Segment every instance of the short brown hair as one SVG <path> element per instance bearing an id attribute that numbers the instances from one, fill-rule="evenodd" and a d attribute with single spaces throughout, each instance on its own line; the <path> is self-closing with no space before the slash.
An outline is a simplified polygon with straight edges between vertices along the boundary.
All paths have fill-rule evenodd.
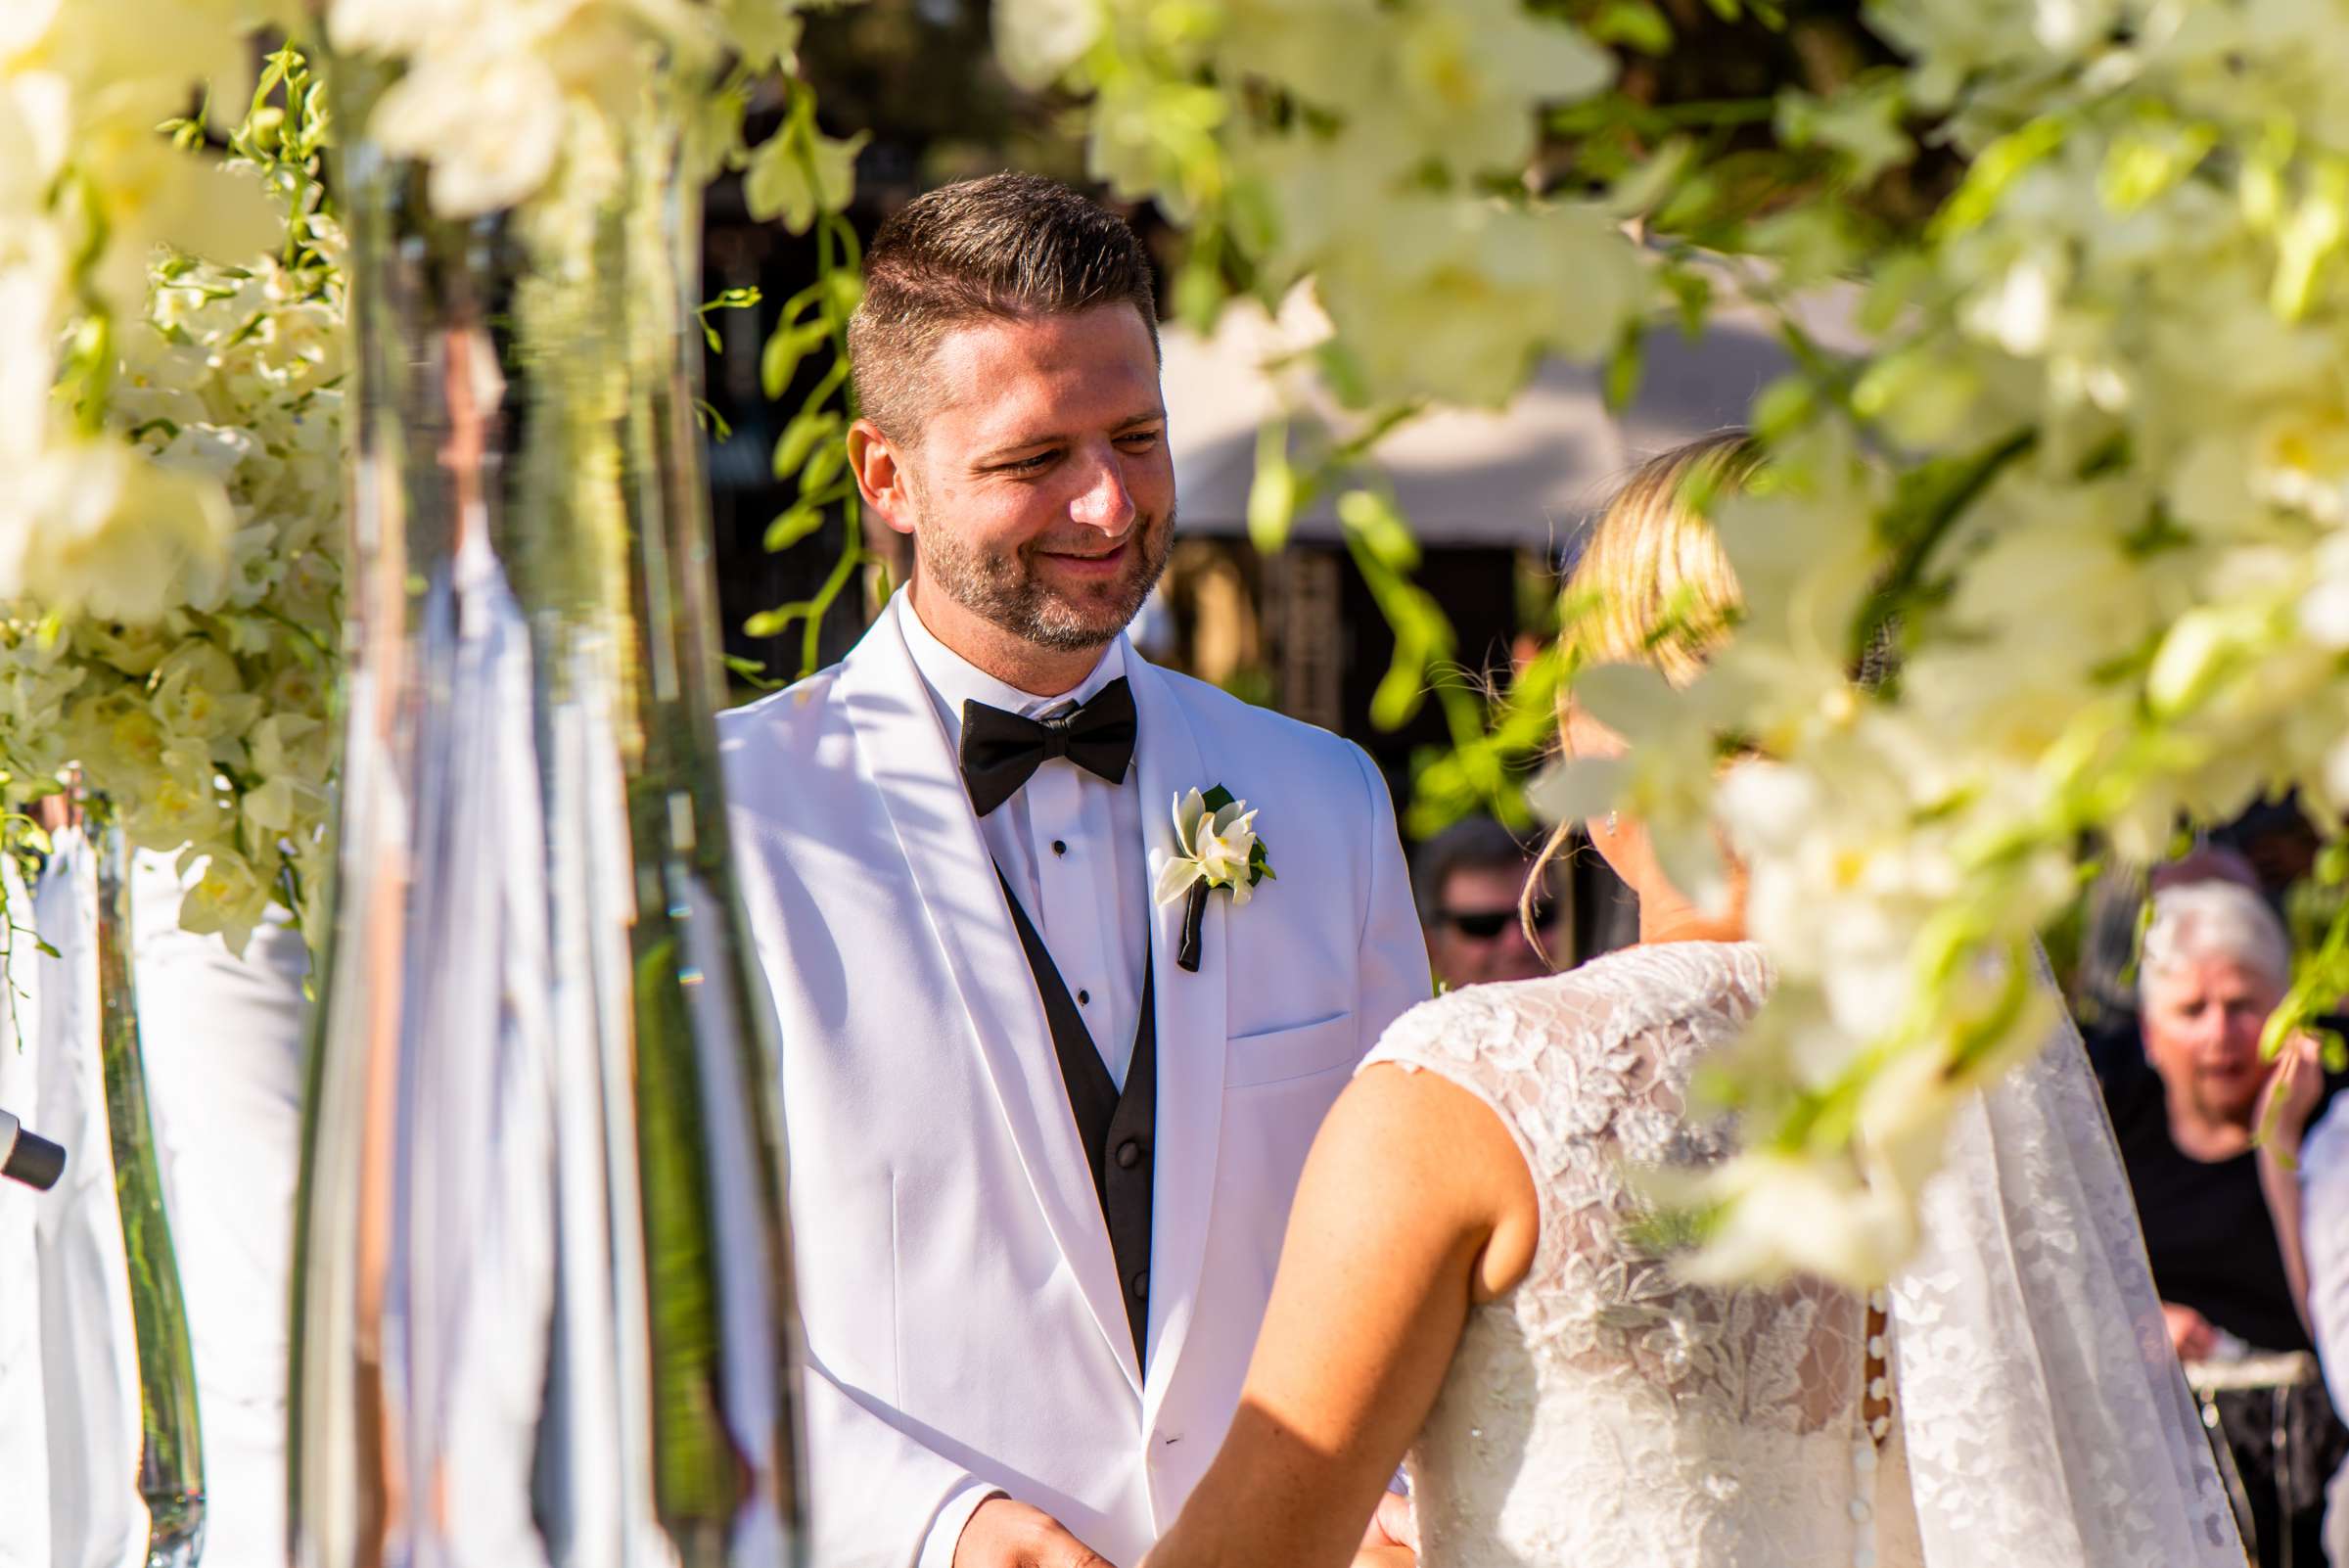
<path id="1" fill-rule="evenodd" d="M 1124 219 L 1054 181 L 1026 173 L 1006 172 L 941 187 L 918 198 L 882 224 L 866 255 L 864 293 L 848 328 L 852 379 L 861 412 L 894 440 L 916 440 L 922 416 L 919 383 L 939 341 L 950 330 L 980 320 L 1078 313 L 1097 306 L 1130 303 L 1150 332 L 1154 354 L 1158 344 L 1152 273 L 1147 254 Z"/>

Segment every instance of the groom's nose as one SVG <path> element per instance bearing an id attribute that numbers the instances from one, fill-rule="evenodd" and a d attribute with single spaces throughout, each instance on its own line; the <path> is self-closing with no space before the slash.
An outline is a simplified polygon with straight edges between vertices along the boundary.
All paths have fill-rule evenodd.
<path id="1" fill-rule="evenodd" d="M 1095 461 L 1091 471 L 1070 504 L 1069 514 L 1073 522 L 1113 535 L 1123 534 L 1132 522 L 1136 510 L 1114 451 Z"/>

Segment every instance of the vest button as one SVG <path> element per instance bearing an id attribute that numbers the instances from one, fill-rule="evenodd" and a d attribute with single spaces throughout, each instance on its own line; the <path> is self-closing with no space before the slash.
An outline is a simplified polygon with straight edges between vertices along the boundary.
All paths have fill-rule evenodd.
<path id="1" fill-rule="evenodd" d="M 1077 998 L 1081 1005 L 1085 1004 L 1089 1004 L 1089 990 L 1080 989 Z"/>
<path id="2" fill-rule="evenodd" d="M 1120 1169 L 1132 1170 L 1140 1163 L 1144 1152 L 1138 1139 L 1128 1138 L 1118 1145 L 1115 1151 L 1115 1160 Z"/>
<path id="3" fill-rule="evenodd" d="M 1052 840 L 1051 848 L 1056 856 L 1065 856 L 1067 853 L 1067 846 L 1064 840 Z"/>
<path id="4" fill-rule="evenodd" d="M 1135 1273 L 1128 1282 L 1130 1292 L 1138 1300 L 1147 1298 L 1149 1275 L 1146 1269 Z"/>

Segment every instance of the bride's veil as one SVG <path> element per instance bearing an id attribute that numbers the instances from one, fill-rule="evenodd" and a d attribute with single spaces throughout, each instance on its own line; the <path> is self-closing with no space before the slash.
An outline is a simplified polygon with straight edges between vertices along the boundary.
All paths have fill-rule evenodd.
<path id="1" fill-rule="evenodd" d="M 1964 1105 L 1951 1129 L 1947 1165 L 1922 1194 L 1923 1244 L 1891 1289 L 1901 1415 L 1919 1531 L 1928 1567 L 2106 1568 L 2157 1563 L 2169 1568 L 2242 1568 L 2244 1553 L 2202 1426 L 2170 1345 L 2114 1137 L 2077 1031 L 2060 1006 L 2057 1038 Z"/>

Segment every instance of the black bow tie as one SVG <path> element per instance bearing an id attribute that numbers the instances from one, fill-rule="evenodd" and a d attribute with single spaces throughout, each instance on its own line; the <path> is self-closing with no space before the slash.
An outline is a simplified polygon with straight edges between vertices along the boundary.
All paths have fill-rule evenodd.
<path id="1" fill-rule="evenodd" d="M 1122 676 L 1105 686 L 1088 701 L 1064 714 L 1038 720 L 972 701 L 964 703 L 960 747 L 960 770 L 975 810 L 983 818 L 1014 795 L 1048 758 L 1064 758 L 1114 784 L 1122 782 L 1131 761 L 1137 733 L 1136 714 L 1128 680 Z"/>

